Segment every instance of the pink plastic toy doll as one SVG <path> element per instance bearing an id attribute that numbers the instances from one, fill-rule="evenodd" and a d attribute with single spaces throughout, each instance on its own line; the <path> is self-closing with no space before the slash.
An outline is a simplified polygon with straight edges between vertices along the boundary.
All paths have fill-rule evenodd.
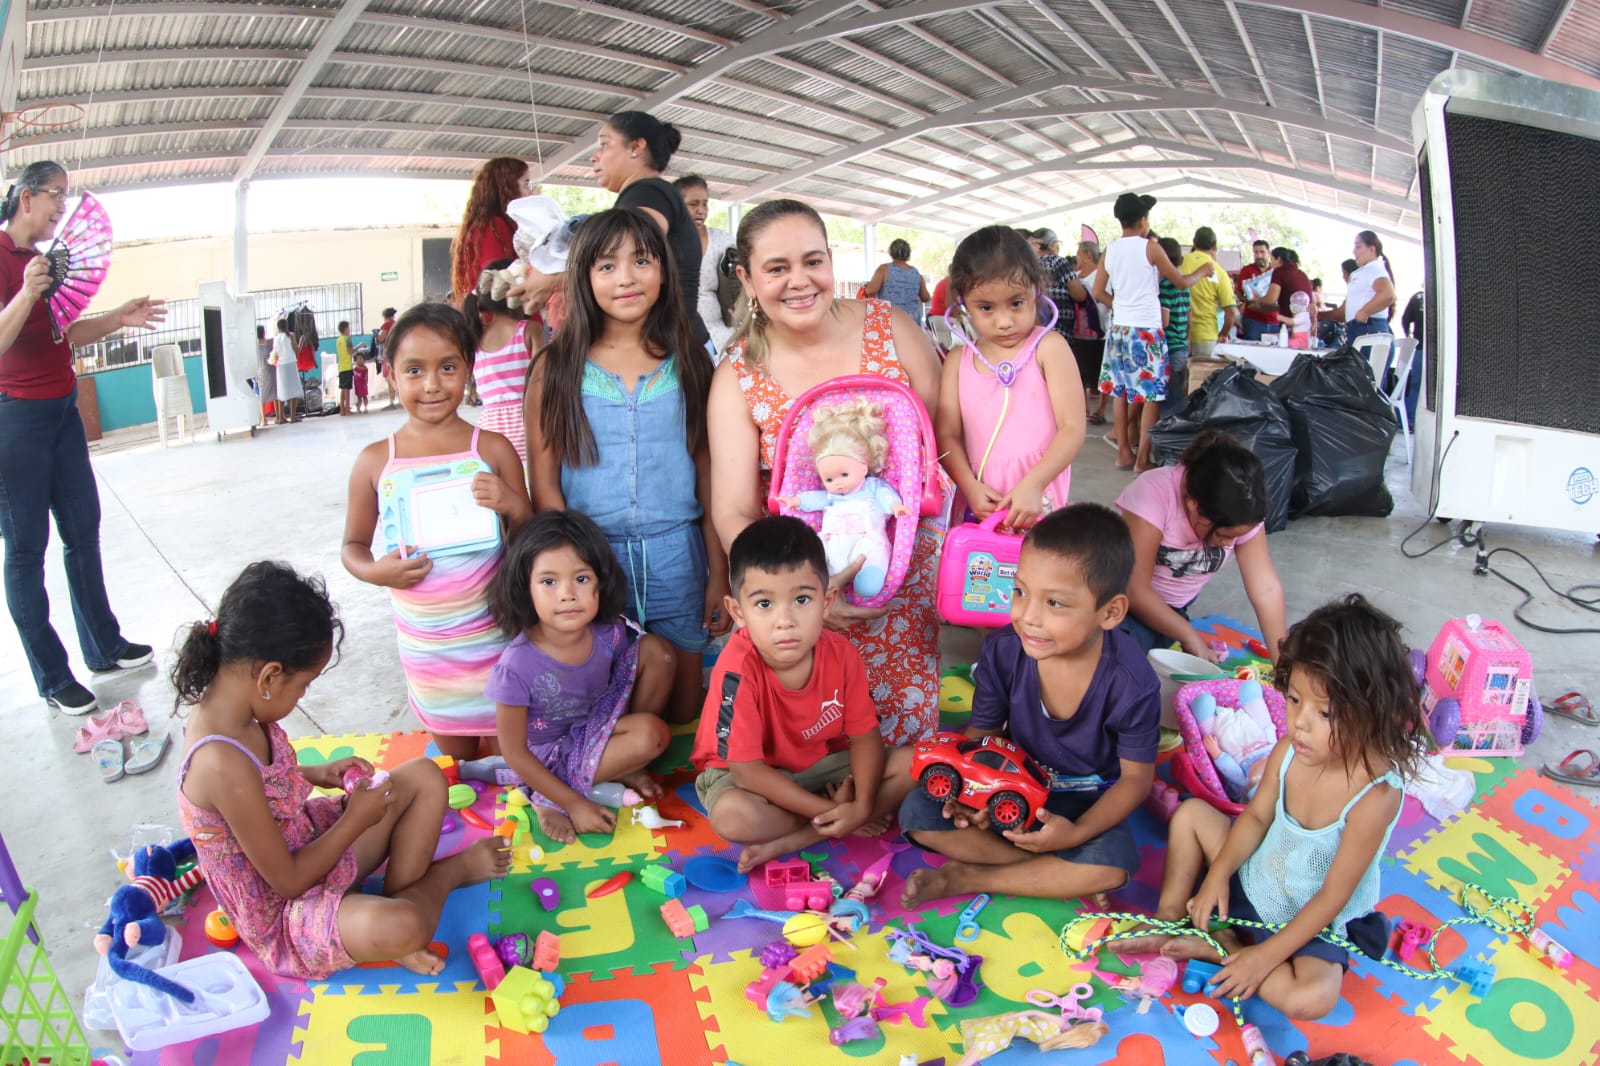
<path id="1" fill-rule="evenodd" d="M 877 475 L 884 467 L 888 447 L 882 406 L 862 399 L 816 410 L 807 442 L 824 489 L 803 492 L 796 496 L 779 497 L 782 503 L 799 510 L 823 512 L 820 536 L 825 546 L 830 573 L 837 574 L 859 557 L 866 558 L 852 585 L 857 596 L 870 597 L 882 591 L 892 551 L 886 527 L 890 516 L 905 517 L 911 513 L 897 492 Z"/>

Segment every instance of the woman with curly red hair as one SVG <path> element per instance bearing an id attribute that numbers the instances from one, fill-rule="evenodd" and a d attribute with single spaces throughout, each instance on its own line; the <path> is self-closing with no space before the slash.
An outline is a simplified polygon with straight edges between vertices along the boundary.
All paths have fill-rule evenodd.
<path id="1" fill-rule="evenodd" d="M 514 226 L 506 211 L 507 205 L 513 200 L 533 194 L 536 189 L 529 166 L 524 160 L 513 157 L 497 157 L 486 162 L 477 170 L 458 232 L 452 243 L 451 302 L 457 304 L 474 289 L 481 272 L 493 261 L 516 258 L 513 237 Z"/>

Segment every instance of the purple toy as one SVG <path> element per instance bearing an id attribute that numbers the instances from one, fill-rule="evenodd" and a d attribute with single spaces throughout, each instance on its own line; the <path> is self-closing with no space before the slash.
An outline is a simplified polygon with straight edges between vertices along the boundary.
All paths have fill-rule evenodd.
<path id="1" fill-rule="evenodd" d="M 798 955 L 797 949 L 786 940 L 778 939 L 769 943 L 762 951 L 760 958 L 763 969 L 780 970 Z"/>
<path id="2" fill-rule="evenodd" d="M 529 937 L 522 933 L 513 933 L 501 938 L 496 946 L 496 953 L 504 965 L 508 969 L 514 966 L 527 966 L 531 960 L 533 947 Z"/>
<path id="3" fill-rule="evenodd" d="M 532 879 L 529 884 L 529 890 L 535 895 L 543 909 L 548 912 L 556 909 L 560 903 L 560 892 L 554 881 L 546 877 Z"/>
<path id="4" fill-rule="evenodd" d="M 876 1021 L 870 1016 L 860 1016 L 848 1020 L 830 1031 L 830 1042 L 838 1047 L 853 1041 L 873 1039 L 880 1035 L 880 1029 Z"/>

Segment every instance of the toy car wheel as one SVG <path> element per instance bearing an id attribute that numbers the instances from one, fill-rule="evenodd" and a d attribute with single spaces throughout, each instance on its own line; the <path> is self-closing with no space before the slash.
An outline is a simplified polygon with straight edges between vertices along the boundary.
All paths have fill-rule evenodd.
<path id="1" fill-rule="evenodd" d="M 1436 742 L 1440 748 L 1447 751 L 1453 747 L 1460 729 L 1461 719 L 1461 709 L 1459 701 L 1452 697 L 1444 697 L 1437 702 L 1429 718 L 1429 725 Z"/>
<path id="2" fill-rule="evenodd" d="M 990 823 L 1003 830 L 1018 829 L 1029 821 L 1030 813 L 1027 801 L 1015 791 L 1004 791 L 995 795 L 989 803 Z"/>
<path id="3" fill-rule="evenodd" d="M 961 786 L 960 776 L 949 766 L 940 764 L 930 767 L 923 773 L 921 780 L 922 787 L 931 798 L 942 802 L 959 793 Z"/>

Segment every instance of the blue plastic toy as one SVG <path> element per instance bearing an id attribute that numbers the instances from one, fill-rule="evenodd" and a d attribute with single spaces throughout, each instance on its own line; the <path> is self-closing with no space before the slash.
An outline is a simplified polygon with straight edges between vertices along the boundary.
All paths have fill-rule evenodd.
<path id="1" fill-rule="evenodd" d="M 1458 980 L 1467 985 L 1472 995 L 1482 998 L 1488 993 L 1495 977 L 1496 968 L 1490 964 L 1474 961 L 1467 961 L 1459 964 L 1454 971 Z"/>
<path id="2" fill-rule="evenodd" d="M 1222 966 L 1193 959 L 1187 961 L 1181 985 L 1185 993 L 1198 994 L 1204 989 L 1210 995 L 1210 988 L 1220 971 Z"/>
<path id="3" fill-rule="evenodd" d="M 383 477 L 378 486 L 380 526 L 385 553 L 401 549 L 409 557 L 412 551 L 425 551 L 434 558 L 497 546 L 501 539 L 500 515 L 476 503 L 471 490 L 472 479 L 479 473 L 491 473 L 487 465 L 474 457 L 450 463 L 401 470 Z"/>

